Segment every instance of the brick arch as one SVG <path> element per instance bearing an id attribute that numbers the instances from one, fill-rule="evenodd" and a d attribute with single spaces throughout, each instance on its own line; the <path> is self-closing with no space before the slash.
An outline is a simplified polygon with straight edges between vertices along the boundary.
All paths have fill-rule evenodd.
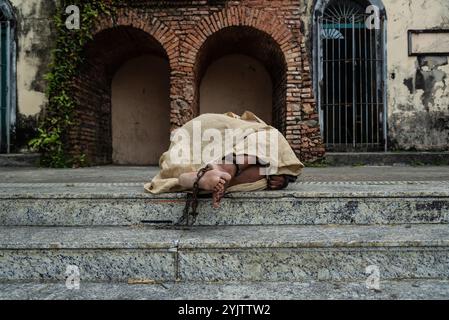
<path id="1" fill-rule="evenodd" d="M 294 36 L 290 29 L 274 15 L 268 12 L 253 8 L 242 6 L 233 6 L 213 14 L 201 20 L 193 30 L 187 36 L 185 40 L 181 45 L 183 49 L 185 64 L 193 70 L 196 62 L 199 51 L 209 37 L 221 30 L 230 27 L 236 27 L 240 26 L 249 27 L 259 30 L 267 34 L 278 44 L 282 51 L 290 68 L 294 61 L 288 58 L 294 52 L 300 53 L 300 49 L 295 45 Z"/>
<path id="2" fill-rule="evenodd" d="M 173 30 L 159 19 L 151 15 L 132 8 L 122 8 L 115 12 L 114 17 L 104 16 L 98 19 L 94 27 L 94 35 L 104 30 L 119 26 L 128 26 L 137 28 L 147 33 L 155 39 L 162 47 L 165 51 L 169 61 L 171 75 L 170 76 L 170 102 L 171 106 L 170 115 L 170 120 L 172 129 L 176 129 L 192 118 L 192 114 L 188 107 L 186 107 L 188 99 L 182 97 L 187 90 L 185 84 L 185 80 L 180 77 L 180 50 L 180 39 Z"/>
<path id="3" fill-rule="evenodd" d="M 181 49 L 184 67 L 193 77 L 193 93 L 192 101 L 188 101 L 191 106 L 193 114 L 198 114 L 200 109 L 199 102 L 199 92 L 205 64 L 203 61 L 204 51 L 209 50 L 208 45 L 213 38 L 218 34 L 227 32 L 232 29 L 237 33 L 241 30 L 253 30 L 255 34 L 258 34 L 263 43 L 269 42 L 276 53 L 277 63 L 282 72 L 273 76 L 275 65 L 268 68 L 273 81 L 273 124 L 282 132 L 287 133 L 287 119 L 294 108 L 298 108 L 301 102 L 300 85 L 300 79 L 302 71 L 301 46 L 290 29 L 273 14 L 265 11 L 243 6 L 232 6 L 205 18 L 187 35 Z M 252 54 L 257 50 L 261 51 L 265 49 L 258 49 L 257 45 L 253 45 L 253 53 L 247 54 L 258 59 L 267 67 L 267 60 L 259 59 L 258 54 Z"/>
<path id="4" fill-rule="evenodd" d="M 108 16 L 103 16 L 99 17 L 94 25 L 92 34 L 94 35 L 111 28 L 122 26 L 127 26 L 142 30 L 154 38 L 162 46 L 166 53 L 170 64 L 171 70 L 177 69 L 179 60 L 179 38 L 172 29 L 158 19 L 135 9 L 127 8 L 117 10 L 115 14 L 116 18 Z"/>
<path id="5" fill-rule="evenodd" d="M 172 30 L 162 23 L 155 19 L 131 9 L 119 9 L 116 18 L 105 16 L 99 17 L 93 27 L 93 39 L 86 44 L 84 51 L 85 60 L 78 73 L 72 81 L 72 94 L 78 107 L 75 111 L 78 123 L 70 128 L 68 135 L 68 145 L 69 153 L 73 156 L 85 154 L 90 164 L 107 164 L 112 163 L 113 146 L 112 117 L 112 91 L 111 86 L 115 73 L 125 62 L 144 54 L 149 54 L 158 56 L 168 61 L 167 71 L 171 82 L 173 82 L 173 70 L 176 70 L 178 62 L 179 40 Z M 170 109 L 167 108 L 167 120 L 169 128 Z M 173 86 L 171 86 L 168 98 L 170 102 Z"/>

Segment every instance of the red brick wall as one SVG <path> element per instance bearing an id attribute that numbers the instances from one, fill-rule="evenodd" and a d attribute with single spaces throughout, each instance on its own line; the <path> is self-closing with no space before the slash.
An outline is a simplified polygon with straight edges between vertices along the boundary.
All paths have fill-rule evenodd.
<path id="1" fill-rule="evenodd" d="M 312 161 L 324 156 L 324 149 L 320 135 L 317 112 L 313 95 L 309 61 L 301 31 L 300 2 L 296 0 L 272 1 L 267 0 L 213 1 L 129 1 L 118 10 L 116 17 L 99 17 L 93 32 L 98 35 L 86 49 L 88 61 L 78 77 L 74 82 L 74 90 L 79 106 L 77 111 L 82 122 L 86 124 L 73 129 L 70 135 L 69 146 L 73 155 L 84 151 L 93 164 L 109 163 L 111 158 L 110 101 L 110 83 L 114 70 L 129 57 L 144 53 L 160 54 L 168 59 L 171 70 L 171 85 L 170 96 L 172 129 L 181 126 L 198 114 L 198 101 L 201 78 L 211 61 L 229 53 L 239 53 L 251 55 L 263 63 L 271 75 L 273 83 L 273 115 L 274 125 L 285 134 L 298 156 L 304 161 Z M 110 32 L 109 41 L 100 39 Z M 146 34 L 150 39 L 145 39 L 142 33 Z"/>

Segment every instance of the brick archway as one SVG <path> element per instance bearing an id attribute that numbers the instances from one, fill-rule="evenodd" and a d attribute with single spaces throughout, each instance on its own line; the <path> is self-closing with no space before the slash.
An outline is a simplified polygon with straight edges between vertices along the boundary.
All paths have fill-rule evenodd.
<path id="1" fill-rule="evenodd" d="M 77 122 L 71 129 L 68 135 L 68 148 L 72 156 L 85 154 L 90 164 L 109 164 L 113 162 L 112 105 L 112 90 L 111 86 L 114 75 L 124 63 L 140 56 L 151 55 L 167 61 L 167 77 L 171 79 L 172 70 L 176 68 L 178 63 L 178 49 L 179 41 L 175 34 L 167 27 L 156 19 L 149 19 L 147 15 L 138 13 L 133 10 L 119 10 L 115 21 L 109 17 L 100 17 L 94 27 L 94 37 L 84 48 L 85 60 L 73 82 L 72 92 L 78 107 L 75 111 Z M 167 141 L 169 138 L 170 116 L 170 91 L 166 95 L 167 106 L 166 110 L 167 132 Z M 154 140 L 154 144 L 161 143 Z M 151 140 L 146 143 L 151 145 Z"/>
<path id="2" fill-rule="evenodd" d="M 254 112 L 279 129 L 285 132 L 285 117 L 287 90 L 287 74 L 288 66 L 283 53 L 279 45 L 270 35 L 254 27 L 242 26 L 233 26 L 223 28 L 209 36 L 198 51 L 194 68 L 194 85 L 195 91 L 193 105 L 194 114 L 205 113 L 204 105 L 200 105 L 200 98 L 203 81 L 210 67 L 219 61 L 224 61 L 227 57 L 238 56 L 253 58 L 261 64 L 268 74 L 271 80 L 271 91 L 272 97 L 268 103 L 268 110 L 260 104 L 256 105 L 247 100 L 252 83 L 242 83 L 241 94 L 234 99 L 235 104 L 227 106 L 222 106 L 222 110 L 213 109 L 217 112 L 237 111 L 242 112 L 247 109 Z M 253 68 L 255 75 L 257 67 L 247 62 L 249 67 L 237 66 L 239 61 L 235 61 L 236 65 L 231 65 L 226 69 L 239 68 L 239 71 L 234 72 L 232 81 L 238 81 L 247 68 Z M 217 88 L 217 93 L 223 90 L 223 94 L 219 94 L 215 99 L 227 100 L 225 96 L 237 94 L 237 91 L 229 91 L 228 84 L 220 82 L 221 89 Z M 237 101 L 241 101 L 245 108 L 236 107 Z M 258 82 L 258 78 L 252 78 L 253 84 Z M 223 71 L 221 76 L 225 77 Z"/>
<path id="3" fill-rule="evenodd" d="M 104 30 L 110 29 L 115 27 L 124 26 L 132 27 L 144 31 L 154 38 L 164 49 L 168 58 L 171 70 L 178 68 L 179 56 L 179 40 L 174 31 L 158 19 L 147 15 L 147 14 L 131 8 L 122 8 L 115 12 L 116 19 L 109 16 L 102 16 L 97 19 L 92 32 L 94 35 L 99 33 Z"/>
<path id="4" fill-rule="evenodd" d="M 261 61 L 267 68 L 273 79 L 274 89 L 274 99 L 277 103 L 273 108 L 273 122 L 283 133 L 287 133 L 290 125 L 296 125 L 300 119 L 302 62 L 301 47 L 290 29 L 275 15 L 269 12 L 244 6 L 232 6 L 213 14 L 200 21 L 193 30 L 189 33 L 181 44 L 181 55 L 184 69 L 192 78 L 192 95 L 188 101 L 195 116 L 199 111 L 199 86 L 208 63 L 212 60 L 227 52 L 233 53 L 233 48 L 229 44 L 234 33 L 236 37 L 241 37 L 242 33 L 247 33 L 249 41 L 248 45 L 253 47 L 235 51 L 234 53 L 244 53 Z M 221 45 L 222 52 L 210 53 L 211 48 L 214 38 L 225 37 L 230 41 Z M 290 140 L 299 140 L 299 135 L 294 136 L 291 129 Z M 270 48 L 264 47 L 267 42 Z M 295 116 L 296 111 L 296 119 L 288 120 Z M 282 71 L 276 74 L 276 69 Z M 276 60 L 273 64 L 270 59 Z"/>
<path id="5" fill-rule="evenodd" d="M 186 36 L 185 40 L 182 44 L 182 50 L 185 66 L 193 69 L 196 62 L 198 53 L 208 38 L 217 32 L 225 28 L 242 26 L 249 27 L 259 30 L 269 35 L 279 46 L 285 56 L 289 68 L 294 68 L 295 61 L 300 61 L 300 59 L 294 60 L 301 57 L 300 50 L 296 44 L 293 34 L 283 22 L 282 24 L 275 15 L 258 9 L 242 6 L 232 6 L 205 18 L 197 24 L 196 28 Z"/>

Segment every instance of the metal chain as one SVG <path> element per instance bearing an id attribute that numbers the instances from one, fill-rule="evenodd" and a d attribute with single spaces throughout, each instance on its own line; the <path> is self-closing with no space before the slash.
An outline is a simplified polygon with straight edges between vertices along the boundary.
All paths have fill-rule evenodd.
<path id="1" fill-rule="evenodd" d="M 199 171 L 197 175 L 197 178 L 194 184 L 192 193 L 188 193 L 186 197 L 186 203 L 185 207 L 183 211 L 183 215 L 180 219 L 174 226 L 192 226 L 195 224 L 198 214 L 197 210 L 198 208 L 198 196 L 200 191 L 199 184 L 200 181 L 208 171 L 212 170 L 211 166 L 207 166 Z M 189 209 L 192 208 L 192 211 Z"/>

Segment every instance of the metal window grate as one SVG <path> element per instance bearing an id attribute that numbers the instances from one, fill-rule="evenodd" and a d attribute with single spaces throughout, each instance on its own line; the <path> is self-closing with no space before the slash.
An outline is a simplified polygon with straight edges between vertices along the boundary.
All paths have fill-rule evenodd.
<path id="1" fill-rule="evenodd" d="M 11 111 L 12 107 L 11 102 L 11 86 L 12 82 L 11 73 L 11 22 L 3 20 L 4 21 L 0 21 L 0 153 L 9 153 L 11 141 L 10 137 L 11 127 Z"/>
<path id="2" fill-rule="evenodd" d="M 383 34 L 382 30 L 368 29 L 365 22 L 368 17 L 365 13 L 365 8 L 352 1 L 343 1 L 327 7 L 323 16 L 318 18 L 319 41 L 319 92 L 318 97 L 319 101 L 322 130 L 327 149 L 331 151 L 380 151 L 386 148 L 385 134 L 386 128 L 384 98 L 384 82 L 383 75 L 384 71 Z"/>

